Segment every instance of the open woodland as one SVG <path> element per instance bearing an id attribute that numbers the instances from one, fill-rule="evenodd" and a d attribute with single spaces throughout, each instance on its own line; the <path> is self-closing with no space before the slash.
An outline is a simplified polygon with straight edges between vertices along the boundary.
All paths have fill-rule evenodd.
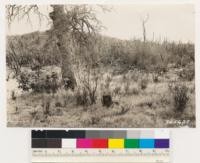
<path id="1" fill-rule="evenodd" d="M 177 41 L 170 41 L 166 38 L 161 40 L 152 39 L 150 40 L 146 38 L 146 25 L 148 19 L 141 21 L 141 29 L 143 32 L 143 39 L 120 39 L 103 35 L 100 32 L 102 26 L 96 17 L 91 7 L 86 5 L 68 7 L 65 11 L 63 5 L 52 5 L 53 10 L 49 15 L 52 25 L 51 29 L 41 32 L 38 31 L 26 34 L 7 36 L 6 52 L 7 82 L 7 126 L 12 127 L 61 127 L 80 128 L 78 127 L 130 128 L 191 127 L 195 127 L 195 66 L 195 54 L 194 43 Z M 7 6 L 9 22 L 15 17 L 8 11 L 15 11 L 16 8 L 21 6 Z M 38 7 L 33 5 L 30 11 Z M 15 12 L 20 16 L 21 12 Z"/>

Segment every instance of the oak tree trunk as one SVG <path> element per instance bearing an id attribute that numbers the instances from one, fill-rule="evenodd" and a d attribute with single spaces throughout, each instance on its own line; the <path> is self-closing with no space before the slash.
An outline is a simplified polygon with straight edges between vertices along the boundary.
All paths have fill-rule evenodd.
<path id="1" fill-rule="evenodd" d="M 61 66 L 62 80 L 65 87 L 66 88 L 70 88 L 73 90 L 76 86 L 77 85 L 75 77 L 73 71 L 72 72 L 71 53 L 70 45 L 71 39 L 70 34 L 69 21 L 67 17 L 67 15 L 64 10 L 64 6 L 62 5 L 52 5 L 53 10 L 54 11 L 50 13 L 50 18 L 52 19 L 53 23 L 53 32 L 55 35 L 57 39 L 57 44 L 59 52 L 61 56 Z"/>

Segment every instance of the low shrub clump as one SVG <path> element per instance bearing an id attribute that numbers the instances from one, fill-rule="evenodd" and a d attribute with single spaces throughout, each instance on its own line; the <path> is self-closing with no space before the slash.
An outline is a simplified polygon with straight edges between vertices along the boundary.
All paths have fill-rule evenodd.
<path id="1" fill-rule="evenodd" d="M 32 75 L 26 72 L 21 72 L 21 73 L 18 78 L 19 79 L 17 79 L 19 84 L 18 87 L 19 88 L 23 90 L 24 91 L 29 91 L 30 88 L 31 90 L 31 83 L 30 82 L 31 76 Z"/>
<path id="2" fill-rule="evenodd" d="M 141 79 L 139 84 L 141 89 L 143 90 L 147 88 L 148 84 L 148 79 L 144 78 Z"/>
<path id="3" fill-rule="evenodd" d="M 183 84 L 177 85 L 179 84 L 175 84 L 173 85 L 169 85 L 169 89 L 172 95 L 173 101 L 173 105 L 175 110 L 181 112 L 183 112 L 185 109 L 187 105 L 189 99 L 188 92 L 188 88 Z"/>
<path id="4" fill-rule="evenodd" d="M 49 75 L 42 75 L 44 74 L 39 75 L 34 72 L 22 72 L 19 76 L 18 80 L 19 86 L 17 86 L 23 90 L 23 91 L 27 91 L 31 90 L 36 93 L 43 93 L 41 92 L 51 93 L 55 94 L 57 91 L 59 87 L 58 75 L 54 72 L 53 72 Z"/>
<path id="5" fill-rule="evenodd" d="M 179 75 L 179 78 L 187 81 L 192 81 L 194 78 L 195 74 L 194 65 L 192 64 L 193 65 L 189 65 L 182 69 L 182 71 L 180 71 L 178 75 Z"/>
<path id="6" fill-rule="evenodd" d="M 114 88 L 113 93 L 116 95 L 120 94 L 121 91 L 121 87 L 118 86 Z"/>
<path id="7" fill-rule="evenodd" d="M 158 83 L 159 81 L 159 74 L 155 73 L 152 75 L 153 81 L 154 83 Z"/>
<path id="8" fill-rule="evenodd" d="M 89 104 L 88 93 L 86 90 L 87 89 L 82 88 L 84 89 L 77 89 L 76 93 L 75 91 L 76 104 L 78 105 L 85 106 L 83 105 L 88 105 Z"/>

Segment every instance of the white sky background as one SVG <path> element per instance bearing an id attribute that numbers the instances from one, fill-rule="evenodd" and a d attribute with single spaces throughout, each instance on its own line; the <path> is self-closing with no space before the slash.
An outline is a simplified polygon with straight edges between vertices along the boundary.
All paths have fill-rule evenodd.
<path id="1" fill-rule="evenodd" d="M 120 5 L 112 5 L 112 11 L 108 12 L 97 11 L 97 18 L 103 23 L 101 24 L 107 28 L 101 31 L 102 34 L 113 37 L 124 39 L 142 38 L 142 23 L 141 19 L 145 17 L 149 13 L 149 18 L 146 25 L 147 35 L 147 39 L 152 39 L 154 34 L 154 39 L 157 40 L 166 38 L 171 41 L 194 42 L 195 38 L 195 18 L 194 5 L 190 4 L 159 4 L 151 4 L 147 5 L 141 4 L 131 4 L 129 5 L 125 4 Z M 49 28 L 45 19 L 43 20 L 41 25 L 39 26 L 38 17 L 32 14 L 31 15 L 32 25 L 26 22 L 26 20 L 20 21 L 14 21 L 10 27 L 7 32 L 10 35 L 29 33 L 38 30 L 43 31 Z M 47 15 L 51 8 L 46 6 L 40 6 L 40 10 Z"/>

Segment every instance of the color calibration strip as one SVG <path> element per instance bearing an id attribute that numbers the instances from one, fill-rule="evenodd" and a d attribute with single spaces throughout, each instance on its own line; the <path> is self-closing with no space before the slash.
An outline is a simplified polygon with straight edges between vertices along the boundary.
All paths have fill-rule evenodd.
<path id="1" fill-rule="evenodd" d="M 170 147 L 169 130 L 158 130 L 154 131 L 148 130 L 106 130 L 72 130 L 68 131 L 62 130 L 46 130 L 44 131 L 32 131 L 32 157 L 31 159 L 32 163 L 98 163 L 156 163 L 160 162 L 165 163 L 170 163 Z"/>
<path id="2" fill-rule="evenodd" d="M 134 130 L 130 131 L 122 130 L 85 130 L 72 130 L 68 131 L 62 130 L 46 130 L 44 131 L 32 131 L 32 148 L 73 148 L 77 149 L 88 148 L 97 148 L 120 149 L 144 149 L 148 148 L 152 149 L 165 148 L 170 148 L 169 132 L 159 132 L 161 131 L 156 132 L 148 130 L 146 131 L 138 131 Z"/>

